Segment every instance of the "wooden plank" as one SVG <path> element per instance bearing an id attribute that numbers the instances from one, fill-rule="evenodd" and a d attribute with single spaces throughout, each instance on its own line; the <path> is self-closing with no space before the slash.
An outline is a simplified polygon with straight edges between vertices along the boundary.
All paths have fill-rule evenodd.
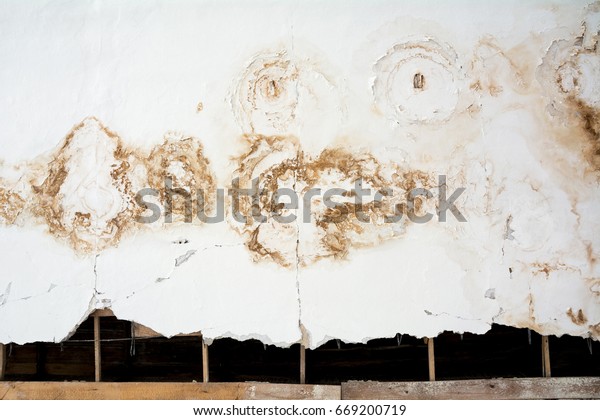
<path id="1" fill-rule="evenodd" d="M 100 316 L 94 316 L 94 349 L 95 371 L 95 381 L 100 383 L 101 379 L 101 343 L 100 338 L 101 340 L 100 331 Z"/>
<path id="2" fill-rule="evenodd" d="M 111 317 L 115 316 L 111 309 L 97 309 L 99 310 L 95 310 L 91 315 L 91 316 L 96 317 Z"/>
<path id="3" fill-rule="evenodd" d="M 305 384 L 306 382 L 306 349 L 304 345 L 300 343 L 300 384 Z"/>
<path id="4" fill-rule="evenodd" d="M 551 377 L 550 355 L 549 350 L 549 336 L 542 336 L 542 370 L 543 376 L 548 378 Z"/>
<path id="5" fill-rule="evenodd" d="M 138 323 L 132 322 L 133 332 L 133 336 L 136 338 L 150 338 L 163 337 L 161 334 L 155 331 L 150 328 Z M 186 337 L 193 336 L 200 337 L 203 335 L 199 332 L 192 333 L 178 334 L 174 337 Z"/>
<path id="6" fill-rule="evenodd" d="M 428 358 L 429 376 L 429 380 L 431 381 L 435 381 L 435 365 L 434 344 L 434 339 L 430 337 L 427 341 L 428 349 Z"/>
<path id="7" fill-rule="evenodd" d="M 342 383 L 342 398 L 350 400 L 354 399 L 369 400 L 406 400 L 423 399 L 427 400 L 468 399 L 500 400 L 513 399 L 600 399 L 600 377 L 565 377 L 561 378 L 520 378 L 423 382 L 368 382 L 354 381 Z"/>
<path id="8" fill-rule="evenodd" d="M 202 364 L 203 380 L 204 384 L 209 382 L 209 359 L 208 346 L 204 341 L 202 338 Z"/>
<path id="9" fill-rule="evenodd" d="M 3 381 L 5 376 L 6 367 L 7 361 L 7 356 L 6 347 L 4 344 L 0 344 L 0 381 Z"/>
<path id="10" fill-rule="evenodd" d="M 133 322 L 132 325 L 132 333 L 133 337 L 138 338 L 151 338 L 162 337 L 162 335 L 153 330 L 152 329 L 145 326 L 144 325 Z"/>
<path id="11" fill-rule="evenodd" d="M 254 400 L 294 399 L 303 400 L 340 399 L 341 395 L 341 387 L 332 385 L 308 385 L 286 384 L 250 383 L 166 383 L 146 382 L 142 383 L 80 382 L 1 382 L 0 387 L 0 399 L 37 399 L 44 400 L 65 399 L 88 400 L 94 399 L 123 400 L 137 399 L 142 400 L 169 400 L 173 399 L 194 400 L 224 399 L 231 400 L 249 399 Z"/>

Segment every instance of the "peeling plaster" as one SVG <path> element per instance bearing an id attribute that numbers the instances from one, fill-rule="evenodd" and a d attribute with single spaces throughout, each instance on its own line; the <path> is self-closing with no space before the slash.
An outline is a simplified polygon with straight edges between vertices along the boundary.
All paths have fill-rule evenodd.
<path id="1" fill-rule="evenodd" d="M 273 5 L 258 1 L 240 5 L 239 15 L 217 7 L 207 16 L 202 2 L 186 5 L 164 2 L 161 15 L 154 14 L 152 5 L 98 5 L 103 13 L 92 13 L 90 1 L 73 5 L 59 32 L 47 24 L 64 16 L 63 5 L 51 4 L 38 11 L 37 2 L 0 5 L 0 13 L 10 17 L 0 30 L 1 89 L 0 138 L 0 267 L 0 342 L 64 341 L 96 308 L 111 308 L 118 317 L 143 324 L 164 335 L 201 331 L 206 341 L 228 336 L 284 346 L 301 341 L 313 348 L 332 338 L 354 342 L 406 334 L 430 338 L 444 331 L 483 333 L 495 323 L 530 329 L 540 333 L 600 338 L 600 220 L 600 145 L 599 29 L 600 3 L 578 2 L 502 2 L 480 5 L 465 1 L 427 5 L 407 1 L 402 7 L 386 2 L 330 2 L 317 11 L 285 3 Z M 304 203 L 281 214 L 297 216 L 294 223 L 235 221 L 231 212 L 232 198 L 226 194 L 224 223 L 211 224 L 190 215 L 185 200 L 189 197 L 192 211 L 218 211 L 216 191 L 238 177 L 243 188 L 258 176 L 266 194 L 256 206 L 264 214 L 278 213 L 271 200 L 278 188 L 288 188 L 301 196 L 312 188 L 348 190 L 333 209 L 316 196 L 308 213 Z M 372 223 L 363 223 L 354 216 L 352 185 L 360 178 L 368 189 L 391 189 L 399 198 L 414 187 L 426 187 L 435 193 L 415 205 L 415 211 L 439 213 L 439 175 L 445 175 L 447 191 L 466 188 L 456 203 L 468 221 L 413 223 L 402 201 L 365 202 L 364 209 Z M 174 222 L 138 223 L 147 212 L 135 193 L 146 187 L 158 190 L 152 202 Z M 383 215 L 398 209 L 404 217 L 398 223 L 384 223 Z M 163 178 L 169 177 L 179 197 L 172 202 Z M 253 203 L 241 200 L 241 214 L 252 215 Z M 121 24 L 106 32 L 118 12 Z"/>

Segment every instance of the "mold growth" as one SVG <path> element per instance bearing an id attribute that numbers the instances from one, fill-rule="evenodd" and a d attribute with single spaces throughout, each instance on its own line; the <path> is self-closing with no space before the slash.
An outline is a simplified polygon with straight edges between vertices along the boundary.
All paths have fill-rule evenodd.
<path id="1" fill-rule="evenodd" d="M 136 203 L 136 193 L 144 188 L 155 188 L 162 210 L 169 208 L 169 198 L 184 194 L 189 195 L 194 211 L 200 208 L 211 211 L 215 187 L 208 160 L 203 156 L 202 147 L 198 140 L 170 134 L 163 144 L 155 148 L 148 157 L 144 157 L 140 152 L 127 148 L 117 134 L 110 131 L 97 118 L 89 117 L 73 128 L 55 151 L 48 156 L 41 156 L 26 164 L 26 177 L 30 188 L 17 192 L 2 186 L 0 190 L 0 219 L 6 224 L 14 224 L 18 216 L 26 212 L 24 223 L 34 224 L 45 223 L 51 235 L 68 243 L 79 254 L 94 254 L 108 247 L 116 246 L 124 234 L 134 228 L 138 229 L 143 226 L 136 222 L 146 209 Z M 175 222 L 180 221 L 186 210 L 187 203 L 173 199 L 172 213 Z M 197 190 L 204 191 L 204 201 L 201 206 Z M 165 178 L 170 179 L 172 191 L 170 195 L 166 184 Z"/>
<path id="2" fill-rule="evenodd" d="M 118 242 L 123 232 L 129 228 L 137 211 L 128 171 L 134 157 L 131 152 L 125 149 L 120 138 L 105 127 L 96 118 L 87 118 L 69 133 L 56 153 L 54 153 L 48 166 L 47 174 L 41 183 L 32 182 L 35 206 L 32 210 L 34 214 L 44 219 L 52 235 L 67 240 L 77 252 L 92 253 Z"/>
<path id="3" fill-rule="evenodd" d="M 574 312 L 572 308 L 568 308 L 567 315 L 573 323 L 580 326 L 585 324 L 588 322 L 587 318 L 581 309 L 580 309 L 576 312 Z"/>
<path id="4" fill-rule="evenodd" d="M 255 260 L 269 259 L 285 267 L 295 266 L 298 231 L 296 223 L 278 223 L 272 218 L 276 214 L 286 217 L 295 215 L 295 210 L 279 208 L 275 205 L 277 200 L 276 191 L 280 188 L 289 188 L 295 191 L 296 173 L 300 164 L 301 154 L 298 141 L 295 137 L 251 135 L 247 135 L 243 138 L 248 146 L 248 152 L 238 158 L 238 168 L 235 174 L 239 184 L 232 183 L 232 187 L 252 191 L 259 189 L 263 190 L 258 201 L 246 196 L 232 195 L 232 204 L 234 211 L 238 211 L 241 218 L 233 214 L 232 226 L 246 238 L 246 245 Z M 271 216 L 267 222 L 258 220 L 260 216 Z M 260 181 L 253 184 L 253 180 Z"/>
<path id="5" fill-rule="evenodd" d="M 171 132 L 166 137 L 163 144 L 154 148 L 145 162 L 148 175 L 148 186 L 158 191 L 159 197 L 165 218 L 190 223 L 195 220 L 201 220 L 194 216 L 200 214 L 208 214 L 213 210 L 216 190 L 214 176 L 211 172 L 208 159 L 204 156 L 202 146 L 198 139 L 182 136 Z"/>
<path id="6" fill-rule="evenodd" d="M 432 176 L 424 172 L 402 167 L 394 163 L 383 163 L 366 151 L 353 153 L 340 148 L 334 148 L 325 150 L 298 170 L 301 195 L 318 188 L 323 192 L 337 187 L 344 191 L 334 198 L 335 205 L 331 207 L 326 206 L 322 196 L 316 197 L 311 206 L 311 221 L 314 221 L 316 229 L 308 232 L 302 239 L 299 258 L 302 263 L 306 265 L 320 259 L 330 257 L 338 259 L 346 258 L 351 248 L 370 247 L 404 234 L 408 223 L 414 215 L 420 215 L 433 208 L 433 201 L 417 197 L 410 205 L 407 201 L 407 193 L 416 188 L 431 188 L 435 182 Z M 356 187 L 358 182 L 362 190 L 370 190 L 370 194 L 359 204 L 355 199 L 357 194 Z"/>
<path id="7" fill-rule="evenodd" d="M 600 52 L 598 48 L 600 29 L 600 2 L 591 6 L 582 25 L 581 35 L 573 40 L 558 40 L 553 42 L 537 71 L 537 78 L 549 99 L 548 113 L 566 127 L 570 132 L 561 141 L 566 149 L 581 155 L 589 170 L 594 171 L 597 176 L 600 169 L 600 84 Z"/>
<path id="8" fill-rule="evenodd" d="M 244 137 L 251 149 L 238 159 L 239 168 L 237 173 L 240 188 L 262 192 L 259 199 L 252 201 L 251 197 L 241 197 L 235 206 L 246 219 L 246 223 L 232 222 L 233 226 L 246 237 L 246 244 L 256 260 L 271 260 L 285 267 L 305 266 L 323 258 L 345 259 L 352 248 L 373 246 L 383 241 L 402 235 L 405 231 L 409 212 L 411 217 L 432 209 L 433 205 L 425 199 L 416 198 L 412 206 L 406 203 L 407 192 L 415 188 L 434 186 L 434 178 L 425 172 L 404 168 L 392 163 L 384 164 L 367 152 L 355 153 L 339 148 L 324 149 L 318 156 L 311 156 L 300 149 L 297 139 L 293 137 L 252 135 Z M 277 194 L 279 189 L 287 189 L 298 197 L 296 206 L 288 207 L 289 200 L 280 200 Z M 363 191 L 369 190 L 360 203 L 356 201 L 357 183 Z M 324 199 L 326 192 L 338 189 L 328 206 Z M 294 223 L 290 222 L 290 216 L 294 217 Z M 256 219 L 263 216 L 262 222 Z"/>
<path id="9" fill-rule="evenodd" d="M 460 66 L 457 62 L 457 55 L 451 47 L 443 44 L 429 37 L 417 40 L 409 40 L 395 45 L 382 57 L 374 64 L 375 77 L 372 88 L 376 104 L 388 118 L 399 124 L 422 123 L 438 123 L 449 120 L 457 110 L 463 82 Z"/>
<path id="10" fill-rule="evenodd" d="M 0 222 L 4 224 L 10 225 L 14 223 L 25 207 L 25 201 L 21 195 L 6 188 L 0 186 Z"/>

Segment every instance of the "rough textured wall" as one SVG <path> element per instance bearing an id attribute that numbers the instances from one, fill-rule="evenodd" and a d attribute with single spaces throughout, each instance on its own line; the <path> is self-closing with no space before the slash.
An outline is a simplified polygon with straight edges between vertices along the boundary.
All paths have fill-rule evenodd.
<path id="1" fill-rule="evenodd" d="M 600 54 L 599 50 L 600 4 L 587 1 L 408 2 L 400 1 L 265 2 L 152 1 L 0 2 L 0 296 L 0 342 L 61 341 L 96 308 L 111 308 L 118 317 L 139 322 L 167 336 L 201 330 L 207 340 L 219 337 L 253 338 L 283 346 L 302 340 L 312 348 L 331 338 L 356 342 L 403 333 L 429 337 L 445 331 L 484 333 L 494 323 L 530 328 L 544 334 L 600 337 Z M 241 190 L 260 191 L 260 195 L 238 194 Z"/>

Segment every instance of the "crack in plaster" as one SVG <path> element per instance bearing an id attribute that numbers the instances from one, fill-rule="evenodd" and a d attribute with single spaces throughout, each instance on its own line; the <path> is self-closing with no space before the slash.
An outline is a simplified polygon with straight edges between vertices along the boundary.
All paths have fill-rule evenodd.
<path id="1" fill-rule="evenodd" d="M 478 321 L 483 322 L 489 325 L 491 325 L 491 323 L 487 321 L 480 318 L 468 318 L 448 313 L 449 312 L 444 312 L 434 313 L 430 311 L 425 309 L 424 311 L 427 315 L 436 317 L 441 316 L 447 316 L 461 320 L 468 321 Z"/>

